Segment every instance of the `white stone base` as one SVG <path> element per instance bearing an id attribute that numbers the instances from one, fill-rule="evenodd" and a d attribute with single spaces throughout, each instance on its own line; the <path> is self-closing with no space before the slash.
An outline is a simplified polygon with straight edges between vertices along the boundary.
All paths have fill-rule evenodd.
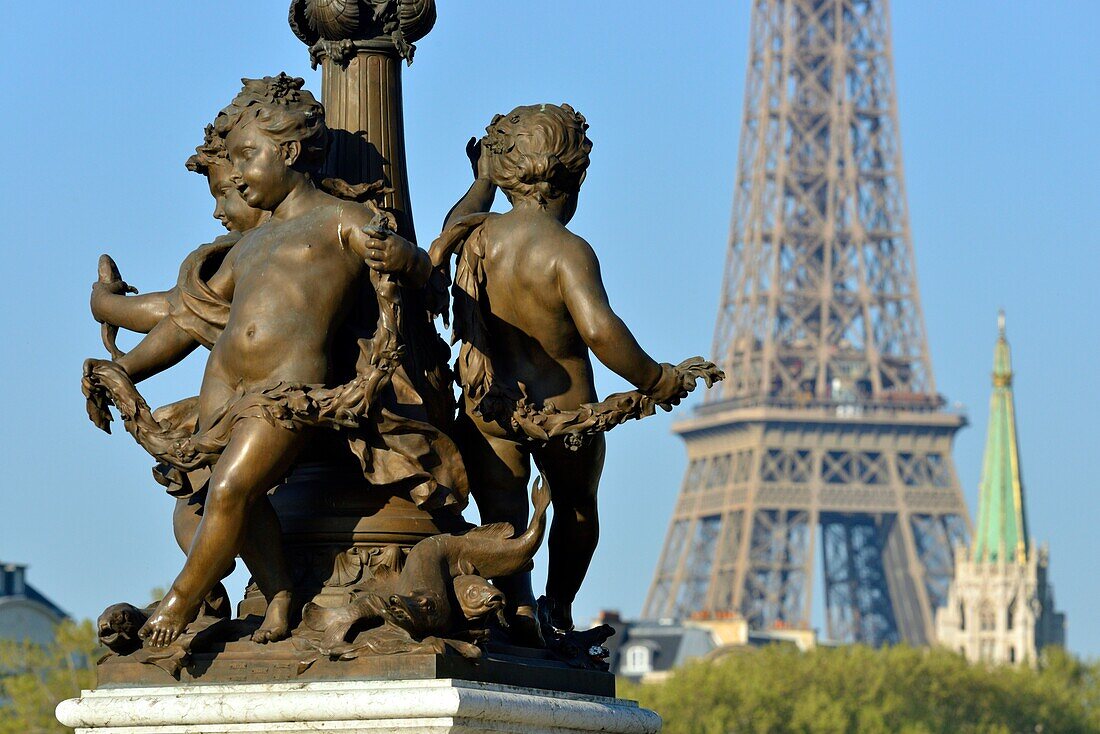
<path id="1" fill-rule="evenodd" d="M 659 715 L 624 700 L 456 680 L 446 680 L 360 681 L 185 686 L 156 688 L 119 688 L 84 691 L 80 698 L 64 701 L 57 707 L 57 719 L 80 734 L 205 734 L 338 732 L 342 734 L 379 734 L 384 732 L 465 733 L 570 734 L 580 732 L 654 734 L 662 728 Z"/>

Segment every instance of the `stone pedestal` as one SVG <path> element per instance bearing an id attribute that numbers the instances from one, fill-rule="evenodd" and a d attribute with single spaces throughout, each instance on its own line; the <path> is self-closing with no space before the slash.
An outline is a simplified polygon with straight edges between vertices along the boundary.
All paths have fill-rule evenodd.
<path id="1" fill-rule="evenodd" d="M 339 732 L 343 734 L 391 732 L 448 733 L 510 733 L 537 734 L 595 732 L 630 734 L 656 734 L 662 726 L 657 714 L 620 699 L 452 679 L 431 680 L 364 681 L 207 685 L 97 689 L 59 704 L 56 717 L 79 734 L 203 734 Z"/>

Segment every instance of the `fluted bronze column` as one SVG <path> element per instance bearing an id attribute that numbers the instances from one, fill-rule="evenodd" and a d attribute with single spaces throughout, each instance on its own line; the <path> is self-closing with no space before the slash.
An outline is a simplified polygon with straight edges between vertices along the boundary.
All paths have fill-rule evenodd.
<path id="1" fill-rule="evenodd" d="M 402 98 L 402 59 L 392 44 L 378 43 L 376 48 L 359 49 L 346 63 L 325 56 L 321 59 L 322 75 L 322 95 L 328 124 L 333 133 L 325 173 L 354 184 L 382 181 L 392 191 L 386 194 L 385 204 L 397 217 L 400 234 L 415 242 L 407 173 Z"/>
<path id="2" fill-rule="evenodd" d="M 415 242 L 405 154 L 402 96 L 402 64 L 413 59 L 414 42 L 428 34 L 435 22 L 435 0 L 396 0 L 387 4 L 360 0 L 296 0 L 291 7 L 290 23 L 297 36 L 309 46 L 313 63 L 322 67 L 322 97 L 328 123 L 334 137 L 324 174 L 357 184 L 381 181 L 389 189 L 384 204 L 397 216 L 399 233 Z"/>

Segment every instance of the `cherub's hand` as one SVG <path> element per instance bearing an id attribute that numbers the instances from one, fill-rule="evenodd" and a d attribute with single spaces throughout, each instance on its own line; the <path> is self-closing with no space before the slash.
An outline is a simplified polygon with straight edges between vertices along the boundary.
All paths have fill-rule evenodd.
<path id="1" fill-rule="evenodd" d="M 471 137 L 466 146 L 466 152 L 471 164 L 473 173 L 475 180 L 482 180 L 489 181 L 488 158 L 484 153 L 484 146 L 479 138 Z"/>
<path id="2" fill-rule="evenodd" d="M 97 321 L 102 322 L 106 320 L 105 312 L 109 299 L 114 296 L 123 296 L 130 291 L 126 283 L 120 280 L 106 283 L 99 281 L 93 282 L 90 299 L 90 307 L 93 318 Z"/>
<path id="3" fill-rule="evenodd" d="M 94 358 L 84 360 L 82 378 L 82 388 L 87 396 L 90 391 L 102 389 L 102 380 L 129 380 L 124 368 L 114 361 Z"/>
<path id="4" fill-rule="evenodd" d="M 383 227 L 370 224 L 352 231 L 353 243 L 363 255 L 366 263 L 371 269 L 381 272 L 403 275 L 412 274 L 417 270 L 420 251 L 418 247 L 403 237 Z"/>
<path id="5" fill-rule="evenodd" d="M 109 409 L 112 402 L 109 392 L 100 380 L 101 372 L 117 366 L 110 362 L 98 359 L 88 359 L 84 361 L 81 384 L 82 391 L 86 399 L 86 405 L 88 416 L 96 426 L 107 433 L 111 433 L 110 425 L 113 419 Z"/>
<path id="6" fill-rule="evenodd" d="M 672 406 L 678 405 L 682 399 L 688 395 L 689 389 L 685 384 L 681 375 L 674 366 L 668 363 L 660 363 L 661 376 L 653 387 L 643 392 L 655 402 L 667 410 L 671 410 Z"/>

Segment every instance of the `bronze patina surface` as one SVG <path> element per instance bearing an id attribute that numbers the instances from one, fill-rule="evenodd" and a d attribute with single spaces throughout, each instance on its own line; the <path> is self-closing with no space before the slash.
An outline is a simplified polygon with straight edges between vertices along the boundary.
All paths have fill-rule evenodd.
<path id="1" fill-rule="evenodd" d="M 696 357 L 675 366 L 650 358 L 610 306 L 592 246 L 568 230 L 589 165 L 588 123 L 568 105 L 528 105 L 494 117 L 482 139 L 466 146 L 476 180 L 447 215 L 444 230 L 427 251 L 416 245 L 405 169 L 400 70 L 436 20 L 432 0 L 294 0 L 290 25 L 323 70 L 323 106 L 298 79 L 282 74 L 244 81 L 240 93 L 214 117 L 187 168 L 206 176 L 225 235 L 188 255 L 172 289 L 137 295 L 108 256 L 102 256 L 90 303 L 111 359 L 87 359 L 82 382 L 91 421 L 109 432 L 115 407 L 127 431 L 156 460 L 155 477 L 175 500 L 174 532 L 187 558 L 164 598 L 146 609 L 114 604 L 99 618 L 100 637 L 113 653 L 99 667 L 104 685 L 149 684 L 164 678 L 193 682 L 451 676 L 609 695 L 603 644 L 611 629 L 575 630 L 571 608 L 598 539 L 597 491 L 605 449 L 603 431 L 676 405 L 698 383 L 723 379 L 715 366 Z M 146 403 L 135 385 L 174 365 L 200 346 L 211 350 L 197 395 L 155 410 Z M 547 594 L 536 602 L 529 573 L 552 507 Z M 594 388 L 591 354 L 637 388 L 599 401 Z M 239 556 L 254 580 L 234 619 L 222 584 Z M 436 323 L 453 312 L 452 344 L 459 344 L 456 385 Z M 147 335 L 127 354 L 114 343 L 119 327 Z M 473 527 L 460 514 L 472 491 L 485 525 Z M 498 188 L 512 206 L 503 214 L 489 213 Z"/>

